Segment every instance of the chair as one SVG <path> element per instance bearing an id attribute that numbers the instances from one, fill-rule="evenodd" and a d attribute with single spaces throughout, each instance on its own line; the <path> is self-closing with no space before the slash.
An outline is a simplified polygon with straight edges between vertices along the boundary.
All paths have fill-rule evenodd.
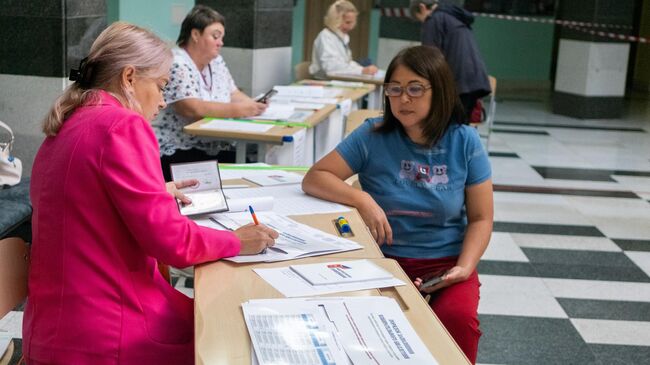
<path id="1" fill-rule="evenodd" d="M 311 76 L 309 72 L 309 65 L 312 63 L 308 61 L 304 61 L 295 65 L 294 70 L 295 81 L 298 81 L 310 78 Z"/>
<path id="2" fill-rule="evenodd" d="M 28 265 L 29 251 L 26 243 L 20 238 L 13 237 L 0 240 L 0 318 L 3 317 L 27 297 L 27 285 Z M 5 353 L 0 355 L 0 364 L 8 364 L 13 355 L 14 348 L 11 343 Z"/>
<path id="3" fill-rule="evenodd" d="M 350 112 L 347 118 L 345 128 L 344 136 L 348 135 L 362 124 L 366 119 L 370 118 L 374 118 L 382 115 L 383 111 L 379 110 L 369 109 L 361 109 Z"/>
<path id="4" fill-rule="evenodd" d="M 496 109 L 496 103 L 495 96 L 496 92 L 497 82 L 496 78 L 492 76 L 488 76 L 491 89 L 491 93 L 484 98 L 484 105 L 488 105 L 485 112 L 485 119 L 483 123 L 477 123 L 471 125 L 479 130 L 480 137 L 485 140 L 485 148 L 489 153 L 489 145 Z"/>

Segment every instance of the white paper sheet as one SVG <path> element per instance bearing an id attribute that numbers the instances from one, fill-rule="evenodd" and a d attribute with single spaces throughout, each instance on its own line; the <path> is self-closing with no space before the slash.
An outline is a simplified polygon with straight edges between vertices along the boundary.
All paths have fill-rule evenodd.
<path id="1" fill-rule="evenodd" d="M 0 321 L 0 331 L 4 331 L 8 333 L 13 338 L 22 339 L 22 335 L 23 311 L 9 311 Z"/>
<path id="2" fill-rule="evenodd" d="M 273 100 L 274 102 L 283 103 L 304 103 L 311 104 L 309 103 L 326 104 L 337 104 L 339 99 L 328 97 L 314 97 L 296 96 L 286 95 L 284 96 L 275 96 Z"/>
<path id="3" fill-rule="evenodd" d="M 405 285 L 405 283 L 397 278 L 350 283 L 330 285 L 322 285 L 314 286 L 305 280 L 288 267 L 280 267 L 282 268 L 256 269 L 252 269 L 272 286 L 286 297 L 296 297 L 320 295 L 343 292 L 399 286 Z"/>
<path id="4" fill-rule="evenodd" d="M 262 171 L 258 174 L 250 174 L 252 175 L 242 178 L 263 187 L 268 186 L 273 186 L 293 184 L 300 184 L 302 181 L 304 176 L 303 175 L 281 170 L 274 171 Z"/>
<path id="5" fill-rule="evenodd" d="M 274 86 L 273 88 L 279 92 L 273 97 L 295 96 L 306 97 L 325 97 L 325 88 L 322 86 L 293 86 Z"/>
<path id="6" fill-rule="evenodd" d="M 290 185 L 244 189 L 233 189 L 225 191 L 226 198 L 246 198 L 267 196 L 271 196 L 275 199 L 273 211 L 281 215 L 294 215 L 324 213 L 346 212 L 351 210 L 347 206 L 322 200 L 308 195 L 303 192 L 301 186 L 297 185 Z"/>
<path id="7" fill-rule="evenodd" d="M 241 119 L 264 120 L 285 120 L 289 119 L 294 112 L 295 109 L 293 105 L 289 104 L 277 103 L 270 103 L 264 113 L 259 115 L 247 117 Z"/>
<path id="8" fill-rule="evenodd" d="M 8 333 L 0 330 L 0 356 L 1 358 L 6 351 L 12 339 L 11 334 Z"/>
<path id="9" fill-rule="evenodd" d="M 237 256 L 225 259 L 234 262 L 267 262 L 289 260 L 293 259 L 354 250 L 363 248 L 357 243 L 347 239 L 329 234 L 272 212 L 258 212 L 257 215 L 259 222 L 277 231 L 280 235 L 275 244 L 264 252 L 256 255 Z M 251 217 L 245 213 L 222 213 L 209 216 L 223 226 L 233 230 L 251 222 Z"/>
<path id="10" fill-rule="evenodd" d="M 223 131 L 246 132 L 250 132 L 254 133 L 259 132 L 265 132 L 274 127 L 274 125 L 270 124 L 266 124 L 243 122 L 223 120 L 213 120 L 206 123 L 200 125 L 200 128 L 205 129 L 209 129 Z"/>
<path id="11" fill-rule="evenodd" d="M 260 197 L 239 198 L 233 199 L 227 199 L 229 208 L 229 212 L 247 212 L 249 205 L 253 207 L 255 211 L 272 211 L 274 204 L 274 198 L 271 196 L 264 196 Z"/>
<path id="12" fill-rule="evenodd" d="M 307 365 L 346 365 L 350 364 L 343 347 L 336 335 L 336 331 L 318 307 L 296 304 L 279 312 L 256 304 L 243 303 L 242 307 L 246 323 L 253 345 L 258 363 L 262 365 L 296 364 Z"/>
<path id="13" fill-rule="evenodd" d="M 330 320 L 334 331 L 331 337 L 342 344 L 349 359 L 355 365 L 391 365 L 395 364 L 418 365 L 434 365 L 438 364 L 406 318 L 400 307 L 394 299 L 385 297 L 373 296 L 369 297 L 335 297 L 251 300 L 243 304 L 244 314 L 250 334 L 251 328 L 248 323 L 256 320 L 259 325 L 267 316 L 272 323 L 289 315 L 306 314 L 313 328 L 325 329 Z M 293 326 L 269 326 L 274 336 L 283 336 L 292 332 Z M 261 346 L 254 341 L 252 341 L 259 357 Z M 324 315 L 319 315 L 313 308 L 319 308 Z M 292 324 L 298 327 L 299 321 Z"/>

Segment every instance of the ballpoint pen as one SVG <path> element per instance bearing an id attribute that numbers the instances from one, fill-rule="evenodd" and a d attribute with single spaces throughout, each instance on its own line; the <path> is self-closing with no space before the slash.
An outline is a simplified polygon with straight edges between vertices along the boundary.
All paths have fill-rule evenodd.
<path id="1" fill-rule="evenodd" d="M 249 211 L 253 219 L 255 225 L 259 225 L 259 222 L 253 209 L 252 206 L 249 205 Z M 259 253 L 262 254 L 266 254 L 267 250 L 267 248 L 265 248 Z"/>
<path id="2" fill-rule="evenodd" d="M 259 222 L 253 209 L 252 206 L 249 205 L 249 210 L 254 221 L 255 225 L 259 225 Z"/>

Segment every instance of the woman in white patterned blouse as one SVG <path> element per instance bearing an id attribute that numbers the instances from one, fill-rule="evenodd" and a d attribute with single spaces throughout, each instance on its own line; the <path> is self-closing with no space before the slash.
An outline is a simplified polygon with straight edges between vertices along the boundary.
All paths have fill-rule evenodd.
<path id="1" fill-rule="evenodd" d="M 183 132 L 183 126 L 205 117 L 214 117 L 233 118 L 260 115 L 266 108 L 266 104 L 256 102 L 237 88 L 223 59 L 219 54 L 222 47 L 225 33 L 225 18 L 213 9 L 203 5 L 196 5 L 183 21 L 177 43 L 178 47 L 173 50 L 174 59 L 169 82 L 164 90 L 165 101 L 168 105 L 153 123 L 160 147 L 162 166 L 166 181 L 171 181 L 169 170 L 169 163 L 198 161 L 217 158 L 222 162 L 233 159 L 234 154 L 228 150 L 232 147 L 228 144 L 190 135 Z"/>

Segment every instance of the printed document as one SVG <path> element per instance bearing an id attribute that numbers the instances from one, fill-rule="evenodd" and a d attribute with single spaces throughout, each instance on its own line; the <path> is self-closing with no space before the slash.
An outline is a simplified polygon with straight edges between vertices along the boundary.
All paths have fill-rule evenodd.
<path id="1" fill-rule="evenodd" d="M 297 222 L 287 217 L 279 215 L 273 212 L 259 212 L 257 216 L 260 222 L 277 231 L 279 235 L 274 246 L 268 248 L 265 253 L 254 255 L 245 255 L 232 257 L 224 259 L 235 262 L 269 262 L 286 260 L 361 249 L 362 246 L 353 241 L 332 235 L 319 230 Z M 210 215 L 212 220 L 229 229 L 233 230 L 251 222 L 250 214 L 244 213 L 223 213 Z"/>
<path id="2" fill-rule="evenodd" d="M 285 171 L 279 170 L 275 171 L 262 171 L 258 174 L 256 174 L 243 178 L 246 180 L 254 183 L 260 186 L 273 186 L 291 184 L 298 184 L 302 183 L 303 175 Z"/>
<path id="3" fill-rule="evenodd" d="M 300 184 L 295 184 L 291 185 L 273 186 L 266 187 L 243 189 L 230 189 L 225 192 L 227 199 L 245 199 L 255 197 L 274 197 L 274 202 L 273 211 L 281 215 L 295 215 L 325 213 L 331 213 L 346 212 L 350 211 L 350 207 L 310 196 L 303 192 Z"/>
<path id="4" fill-rule="evenodd" d="M 262 305 L 257 305 L 251 302 L 242 304 L 246 325 L 249 332 L 258 363 L 262 365 L 294 364 L 309 365 L 323 365 L 350 364 L 343 347 L 336 335 L 336 330 L 329 322 L 320 308 L 306 303 L 291 303 L 292 305 L 279 311 L 274 307 Z"/>
<path id="5" fill-rule="evenodd" d="M 268 131 L 275 126 L 271 124 L 264 124 L 245 122 L 237 121 L 233 121 L 225 119 L 218 119 L 216 120 L 212 120 L 206 123 L 201 124 L 200 128 L 204 129 L 224 131 L 241 132 L 262 133 Z"/>
<path id="6" fill-rule="evenodd" d="M 259 268 L 253 269 L 256 273 L 272 286 L 286 297 L 296 297 L 322 295 L 340 292 L 344 292 L 400 286 L 405 285 L 403 281 L 393 277 L 388 279 L 346 283 L 341 284 L 323 285 L 314 286 L 301 277 L 288 267 L 282 267 L 278 268 Z"/>
<path id="7" fill-rule="evenodd" d="M 245 319 L 259 363 L 264 364 L 295 363 L 291 358 L 293 348 L 317 352 L 319 348 L 330 355 L 320 362 L 310 362 L 310 364 L 341 364 L 368 365 L 391 365 L 395 364 L 418 365 L 437 365 L 437 362 L 417 334 L 394 299 L 385 297 L 373 296 L 369 297 L 327 297 L 251 300 L 242 304 Z M 342 344 L 348 359 L 339 360 L 336 344 Z M 269 348 L 273 341 L 280 341 L 279 345 L 286 349 Z M 308 332 L 309 327 L 317 330 L 322 337 L 317 336 L 315 332 Z"/>
<path id="8" fill-rule="evenodd" d="M 242 119 L 261 120 L 285 120 L 289 119 L 292 115 L 295 109 L 293 105 L 278 103 L 270 103 L 264 113 L 259 115 L 247 117 Z"/>
<path id="9" fill-rule="evenodd" d="M 296 273 L 312 285 L 325 285 L 340 284 L 356 282 L 378 280 L 389 279 L 393 277 L 392 274 L 368 260 L 353 260 L 349 261 L 333 262 L 296 265 L 291 265 L 290 269 Z"/>

